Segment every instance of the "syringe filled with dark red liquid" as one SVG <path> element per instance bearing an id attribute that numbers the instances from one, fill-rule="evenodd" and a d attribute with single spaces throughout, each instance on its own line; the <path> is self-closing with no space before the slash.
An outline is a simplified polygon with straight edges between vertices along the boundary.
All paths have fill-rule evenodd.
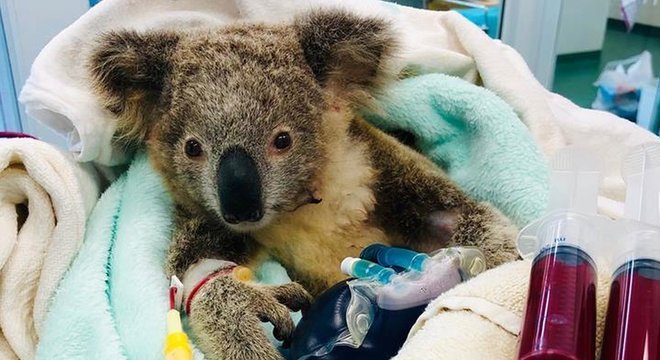
<path id="1" fill-rule="evenodd" d="M 605 360 L 660 360 L 660 144 L 645 144 L 632 151 L 625 160 L 623 174 L 627 186 L 625 215 L 626 219 L 617 221 L 612 246 L 614 250 L 613 259 L 614 272 L 612 278 L 601 358 Z"/>
<path id="2" fill-rule="evenodd" d="M 641 258 L 631 260 L 620 267 L 614 274 L 611 287 L 608 308 L 606 327 L 601 358 L 605 360 L 616 359 L 641 359 L 656 360 L 660 359 L 660 261 Z"/>
<path id="3" fill-rule="evenodd" d="M 559 151 L 554 160 L 551 180 L 549 214 L 522 230 L 519 239 L 519 249 L 523 258 L 533 258 L 527 302 L 519 342 L 518 359 L 557 359 L 590 360 L 595 358 L 596 294 L 596 265 L 592 257 L 601 237 L 602 220 L 596 214 L 597 196 L 600 179 L 599 162 L 592 156 L 579 149 L 570 148 Z"/>

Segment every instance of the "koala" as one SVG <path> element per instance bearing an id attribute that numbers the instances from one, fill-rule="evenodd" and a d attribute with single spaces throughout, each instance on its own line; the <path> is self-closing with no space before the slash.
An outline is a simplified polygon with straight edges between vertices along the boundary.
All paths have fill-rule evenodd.
<path id="1" fill-rule="evenodd" d="M 167 273 L 180 275 L 201 258 L 225 259 L 251 268 L 268 256 L 280 261 L 295 283 L 272 287 L 237 281 L 231 276 L 219 276 L 205 285 L 190 306 L 189 322 L 199 345 L 209 359 L 280 359 L 279 353 L 269 343 L 259 324 L 263 321 L 273 322 L 277 339 L 288 340 L 294 327 L 288 312 L 305 308 L 317 294 L 345 278 L 338 268 L 343 257 L 356 256 L 369 244 L 380 243 L 426 251 L 453 245 L 477 246 L 485 253 L 489 267 L 517 258 L 514 240 L 518 230 L 505 216 L 488 204 L 470 199 L 442 170 L 424 156 L 361 119 L 358 109 L 369 105 L 369 97 L 392 78 L 387 69 L 388 60 L 397 55 L 396 35 L 386 21 L 334 11 L 308 13 L 285 25 L 238 24 L 233 26 L 166 32 L 121 31 L 103 35 L 88 65 L 99 97 L 117 119 L 116 143 L 132 148 L 145 147 L 153 166 L 162 176 L 175 204 L 172 241 L 167 262 Z"/>

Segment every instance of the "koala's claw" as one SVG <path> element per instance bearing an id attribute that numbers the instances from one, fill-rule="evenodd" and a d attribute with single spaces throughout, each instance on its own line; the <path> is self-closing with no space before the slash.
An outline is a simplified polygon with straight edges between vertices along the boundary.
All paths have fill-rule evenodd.
<path id="1" fill-rule="evenodd" d="M 283 285 L 270 287 L 267 288 L 271 295 L 277 299 L 282 304 L 286 306 L 293 311 L 304 311 L 310 306 L 313 300 L 312 296 L 305 290 L 303 286 L 297 283 L 288 283 Z"/>
<path id="2" fill-rule="evenodd" d="M 297 311 L 305 309 L 311 304 L 312 298 L 310 294 L 298 283 L 289 283 L 284 285 L 274 286 L 262 286 L 258 289 L 263 290 L 267 298 L 264 302 L 269 306 L 262 306 L 258 311 L 259 316 L 262 321 L 268 321 L 274 325 L 273 335 L 278 340 L 282 341 L 286 344 L 289 343 L 295 327 L 291 318 L 289 311 Z"/>
<path id="3" fill-rule="evenodd" d="M 261 309 L 257 310 L 257 317 L 263 322 L 269 322 L 274 325 L 273 334 L 276 339 L 282 341 L 288 341 L 292 335 L 295 328 L 295 326 L 289 312 L 288 308 L 275 300 L 274 302 L 270 302 L 266 304 L 263 304 Z"/>

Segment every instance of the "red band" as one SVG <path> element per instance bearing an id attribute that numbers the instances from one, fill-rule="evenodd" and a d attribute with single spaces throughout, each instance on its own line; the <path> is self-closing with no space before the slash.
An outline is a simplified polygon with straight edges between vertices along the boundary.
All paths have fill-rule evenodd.
<path id="1" fill-rule="evenodd" d="M 176 287 L 172 286 L 169 290 L 169 297 L 170 309 L 175 309 L 176 303 L 176 295 L 178 291 L 178 290 Z"/>
<path id="2" fill-rule="evenodd" d="M 186 314 L 190 314 L 190 308 L 192 301 L 200 289 L 207 283 L 211 280 L 217 277 L 230 274 L 236 266 L 234 265 L 228 267 L 222 268 L 208 275 L 195 285 L 186 300 L 185 305 L 185 310 Z"/>

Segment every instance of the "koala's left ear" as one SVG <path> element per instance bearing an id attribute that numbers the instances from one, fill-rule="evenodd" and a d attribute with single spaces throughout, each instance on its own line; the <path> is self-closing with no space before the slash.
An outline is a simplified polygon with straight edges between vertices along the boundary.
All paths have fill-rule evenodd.
<path id="1" fill-rule="evenodd" d="M 335 86 L 345 90 L 364 90 L 377 85 L 383 74 L 382 68 L 385 59 L 392 54 L 397 45 L 395 36 L 388 22 L 377 18 L 363 17 L 339 10 L 313 12 L 297 19 L 295 25 L 301 46 L 307 62 L 315 76 L 322 86 Z"/>
<path id="2" fill-rule="evenodd" d="M 132 31 L 123 31 L 106 34 L 100 40 L 97 48 L 90 60 L 89 66 L 96 90 L 103 99 L 106 107 L 118 116 L 116 136 L 123 143 L 129 145 L 139 145 L 144 143 L 154 123 L 158 109 L 163 107 L 165 81 L 171 69 L 170 58 L 179 40 L 178 34 L 159 32 L 142 34 Z"/>

